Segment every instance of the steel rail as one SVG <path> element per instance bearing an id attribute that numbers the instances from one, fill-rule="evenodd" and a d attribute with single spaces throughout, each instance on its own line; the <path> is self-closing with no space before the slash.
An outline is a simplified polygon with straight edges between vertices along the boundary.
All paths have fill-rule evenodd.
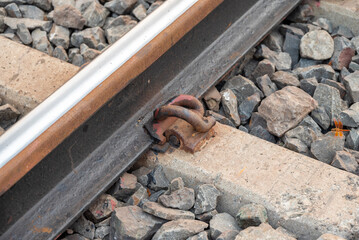
<path id="1" fill-rule="evenodd" d="M 135 77 L 143 71 L 219 4 L 223 0 L 186 0 L 182 1 L 168 0 L 158 9 L 141 22 L 127 34 L 94 60 L 42 103 L 0 137 L 0 187 L 0 196 L 38 163 L 53 149 L 87 119 L 106 102 L 123 88 Z"/>
<path id="2" fill-rule="evenodd" d="M 226 0 L 198 25 L 145 71 L 137 77 L 68 138 L 62 143 L 28 174 L 0 198 L 0 212 L 2 207 L 8 206 L 8 212 L 0 213 L 0 224 L 7 224 L 6 220 L 16 211 L 10 211 L 17 207 L 13 195 L 22 193 L 22 199 L 38 194 L 40 198 L 30 206 L 26 206 L 25 213 L 12 224 L 0 239 L 48 239 L 54 237 L 72 223 L 74 219 L 82 213 L 96 197 L 102 193 L 148 149 L 152 141 L 142 127 L 154 116 L 152 111 L 176 95 L 181 94 L 189 94 L 199 97 L 228 73 L 248 50 L 258 42 L 300 2 L 299 0 L 277 0 L 269 1 L 261 0 L 253 2 L 241 0 Z M 42 176 L 47 184 L 41 185 L 40 189 L 47 188 L 45 193 L 37 192 L 36 186 L 30 190 L 28 184 L 38 181 L 39 174 L 43 174 L 43 168 L 48 169 L 51 176 Z M 58 182 L 51 182 L 51 177 L 58 173 L 59 160 L 65 162 L 60 171 L 67 171 Z"/>

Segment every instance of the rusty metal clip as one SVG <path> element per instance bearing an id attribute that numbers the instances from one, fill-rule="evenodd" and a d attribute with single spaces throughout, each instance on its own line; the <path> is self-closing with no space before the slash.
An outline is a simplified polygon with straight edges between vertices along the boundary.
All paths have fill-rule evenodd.
<path id="1" fill-rule="evenodd" d="M 168 140 L 173 146 L 177 147 L 181 146 L 185 151 L 193 152 L 198 149 L 199 144 L 204 139 L 214 135 L 214 132 L 209 130 L 214 126 L 216 121 L 213 117 L 204 117 L 204 109 L 202 103 L 195 97 L 188 95 L 180 95 L 168 103 L 168 105 L 163 106 L 155 110 L 154 115 L 154 121 L 152 125 L 147 125 L 146 127 L 149 132 L 157 141 L 159 145 L 164 145 Z"/>

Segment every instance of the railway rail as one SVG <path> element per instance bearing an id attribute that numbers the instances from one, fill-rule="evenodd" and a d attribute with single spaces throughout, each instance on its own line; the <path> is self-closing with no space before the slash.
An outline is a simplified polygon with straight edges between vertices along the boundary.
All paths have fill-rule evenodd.
<path id="1" fill-rule="evenodd" d="M 63 231 L 103 192 L 144 153 L 149 149 L 153 140 L 144 129 L 144 125 L 152 120 L 154 110 L 175 96 L 182 94 L 188 94 L 199 98 L 210 88 L 226 76 L 236 65 L 249 49 L 265 37 L 267 33 L 299 4 L 299 0 L 250 1 L 236 0 L 195 0 L 181 1 L 169 0 L 157 10 L 82 70 L 60 89 L 20 121 L 0 138 L 1 167 L 0 172 L 0 228 L 1 239 L 54 239 Z"/>

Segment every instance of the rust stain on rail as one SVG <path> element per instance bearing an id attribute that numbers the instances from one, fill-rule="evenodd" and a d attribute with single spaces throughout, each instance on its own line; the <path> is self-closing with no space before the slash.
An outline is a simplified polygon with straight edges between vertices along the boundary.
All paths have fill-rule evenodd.
<path id="1" fill-rule="evenodd" d="M 0 170 L 0 196 L 5 192 L 45 157 L 49 153 L 55 148 L 67 137 L 84 122 L 93 115 L 96 111 L 121 90 L 128 85 L 131 80 L 139 75 L 185 35 L 189 31 L 218 6 L 224 0 L 200 0 L 195 4 L 157 36 L 134 56 L 105 80 L 100 86 L 96 88 L 83 99 L 36 139 L 4 166 Z"/>

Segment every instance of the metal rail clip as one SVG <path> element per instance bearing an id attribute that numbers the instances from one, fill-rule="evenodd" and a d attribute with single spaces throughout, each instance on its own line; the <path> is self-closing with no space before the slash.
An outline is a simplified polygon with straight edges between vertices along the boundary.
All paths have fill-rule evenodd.
<path id="1" fill-rule="evenodd" d="M 146 126 L 146 127 L 150 134 L 156 141 L 152 148 L 157 151 L 162 152 L 166 151 L 169 145 L 193 153 L 199 150 L 205 140 L 215 135 L 212 128 L 216 122 L 212 116 L 204 117 L 204 108 L 201 102 L 195 97 L 188 95 L 179 95 L 179 96 L 170 101 L 167 105 L 161 107 L 155 110 L 154 115 L 154 120 L 152 124 Z"/>

